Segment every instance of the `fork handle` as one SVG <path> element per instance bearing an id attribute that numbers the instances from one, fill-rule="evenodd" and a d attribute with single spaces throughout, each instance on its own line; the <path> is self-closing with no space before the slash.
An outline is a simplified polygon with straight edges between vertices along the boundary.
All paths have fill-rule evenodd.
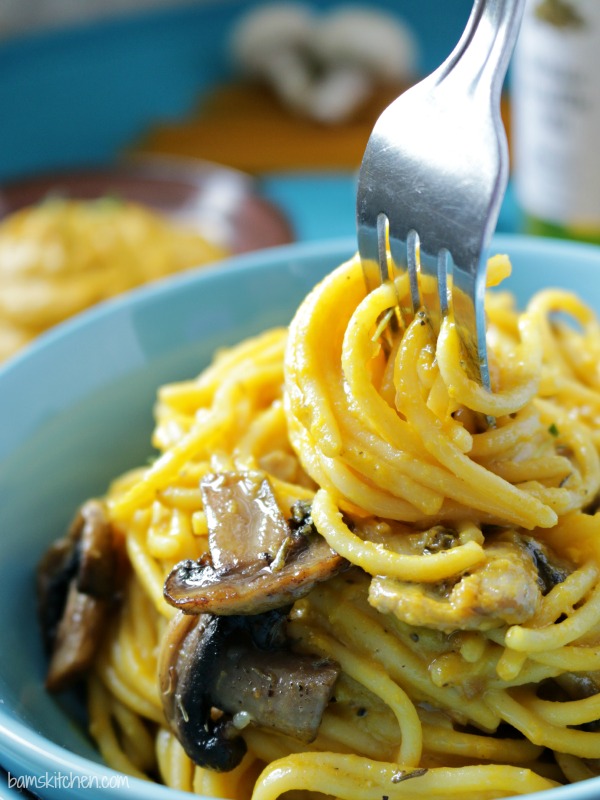
<path id="1" fill-rule="evenodd" d="M 499 100 L 504 79 L 517 37 L 526 0 L 475 0 L 465 29 L 457 45 L 445 61 L 430 77 L 435 84 L 457 80 L 464 91 L 465 87 L 472 94 L 483 89 L 490 92 L 493 105 Z"/>

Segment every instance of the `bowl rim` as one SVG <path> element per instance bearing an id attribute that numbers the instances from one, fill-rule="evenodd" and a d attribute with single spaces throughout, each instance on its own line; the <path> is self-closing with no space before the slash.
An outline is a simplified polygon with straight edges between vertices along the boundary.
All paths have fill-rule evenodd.
<path id="1" fill-rule="evenodd" d="M 329 256 L 336 256 L 345 251 L 350 256 L 356 248 L 352 238 L 341 237 L 322 242 L 318 241 L 296 242 L 231 255 L 221 260 L 162 277 L 101 301 L 62 321 L 42 332 L 31 342 L 0 364 L 0 380 L 4 379 L 6 375 L 20 369 L 31 360 L 36 359 L 47 349 L 77 333 L 80 329 L 89 327 L 109 315 L 126 312 L 128 308 L 141 306 L 158 298 L 164 298 L 177 294 L 188 286 L 218 277 L 221 273 L 231 275 L 273 265 L 288 260 L 303 261 Z"/>
<path id="2" fill-rule="evenodd" d="M 220 262 L 156 281 L 105 301 L 58 325 L 44 333 L 31 345 L 18 353 L 0 366 L 0 387 L 9 376 L 24 370 L 66 339 L 75 338 L 80 328 L 91 326 L 111 315 L 125 312 L 160 297 L 169 299 L 194 284 L 212 280 L 222 274 L 233 280 L 237 274 L 289 262 L 304 263 L 313 259 L 349 257 L 357 250 L 355 240 L 349 236 L 330 240 L 299 242 L 233 256 Z M 155 800 L 190 797 L 189 793 L 128 776 L 102 763 L 96 762 L 69 750 L 47 738 L 32 727 L 9 715 L 0 694 L 0 755 L 3 767 L 13 774 L 47 775 L 52 771 L 101 784 L 103 780 L 121 780 L 124 786 L 110 790 L 116 798 L 146 797 Z M 521 257 L 534 256 L 539 259 L 550 253 L 567 256 L 577 252 L 582 261 L 600 265 L 600 247 L 592 244 L 512 234 L 498 234 L 493 239 L 490 252 L 513 252 Z M 572 784 L 526 796 L 540 800 L 589 800 L 600 791 L 600 776 L 577 784 Z"/>
<path id="3" fill-rule="evenodd" d="M 177 294 L 181 289 L 222 273 L 230 274 L 272 265 L 290 259 L 303 261 L 346 253 L 349 258 L 357 249 L 355 237 L 344 236 L 325 240 L 297 241 L 253 251 L 231 255 L 221 260 L 157 279 L 100 302 L 42 332 L 30 343 L 0 364 L 0 379 L 35 358 L 56 341 L 62 340 L 75 333 L 78 329 L 94 324 L 94 320 L 102 318 L 109 314 L 122 312 L 128 308 L 149 302 L 156 298 Z M 555 256 L 557 251 L 566 255 L 576 252 L 585 260 L 596 261 L 600 258 L 600 245 L 580 241 L 511 233 L 499 233 L 494 235 L 488 253 L 509 251 L 517 246 L 520 256 L 534 255 L 538 258 L 551 253 Z"/>

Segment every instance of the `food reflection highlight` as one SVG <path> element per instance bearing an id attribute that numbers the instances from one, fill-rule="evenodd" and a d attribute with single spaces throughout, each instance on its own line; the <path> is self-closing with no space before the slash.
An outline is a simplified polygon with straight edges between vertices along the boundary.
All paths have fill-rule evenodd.
<path id="1" fill-rule="evenodd" d="M 219 797 L 273 800 L 291 789 L 346 798 L 497 798 L 545 789 L 595 775 L 600 754 L 598 671 L 600 667 L 599 459 L 600 331 L 594 314 L 576 295 L 550 289 L 535 295 L 521 314 L 509 293 L 497 289 L 486 297 L 492 394 L 466 376 L 451 316 L 442 322 L 438 334 L 422 311 L 404 328 L 382 324 L 396 297 L 386 284 L 366 295 L 360 262 L 355 258 L 332 272 L 302 303 L 289 329 L 273 329 L 221 352 L 198 378 L 159 389 L 153 443 L 160 453 L 154 463 L 117 478 L 104 498 L 86 503 L 68 535 L 51 548 L 40 569 L 40 592 L 50 653 L 49 688 L 59 688 L 83 674 L 88 681 L 91 730 L 109 766 L 181 789 Z M 495 256 L 488 264 L 488 285 L 496 285 L 511 270 L 506 256 Z"/>

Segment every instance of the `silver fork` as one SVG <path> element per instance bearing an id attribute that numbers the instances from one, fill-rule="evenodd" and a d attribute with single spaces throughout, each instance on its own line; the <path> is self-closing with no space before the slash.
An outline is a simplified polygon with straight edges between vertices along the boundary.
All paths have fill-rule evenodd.
<path id="1" fill-rule="evenodd" d="M 358 246 L 369 291 L 382 282 L 408 276 L 412 307 L 394 310 L 403 325 L 424 305 L 423 286 L 434 287 L 427 295 L 427 311 L 434 324 L 448 311 L 450 302 L 463 347 L 465 364 L 470 376 L 490 388 L 483 307 L 485 288 L 485 255 L 495 229 L 508 178 L 508 149 L 500 112 L 500 100 L 503 81 L 516 40 L 525 0 L 476 0 L 464 32 L 453 52 L 436 71 L 400 96 L 379 117 L 368 142 L 359 175 L 357 195 Z"/>

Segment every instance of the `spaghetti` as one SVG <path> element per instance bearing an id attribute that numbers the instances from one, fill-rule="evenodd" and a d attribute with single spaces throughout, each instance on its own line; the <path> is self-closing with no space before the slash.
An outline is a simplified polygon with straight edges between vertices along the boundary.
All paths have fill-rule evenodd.
<path id="1" fill-rule="evenodd" d="M 422 312 L 402 330 L 384 331 L 380 319 L 396 300 L 386 285 L 365 296 L 360 262 L 355 258 L 334 271 L 305 299 L 288 330 L 274 329 L 220 353 L 197 379 L 166 386 L 159 390 L 153 443 L 161 453 L 152 465 L 116 479 L 105 500 L 112 525 L 123 543 L 130 566 L 123 603 L 105 638 L 89 683 L 91 730 L 107 763 L 130 774 L 151 777 L 183 790 L 239 800 L 274 800 L 292 789 L 339 798 L 497 798 L 538 791 L 597 774 L 600 755 L 600 518 L 593 508 L 599 490 L 600 332 L 596 318 L 579 298 L 553 289 L 536 295 L 521 315 L 508 292 L 487 294 L 488 335 L 493 393 L 486 392 L 462 372 L 460 346 L 451 316 L 443 320 L 438 334 Z M 211 475 L 264 475 L 278 507 L 287 518 L 298 502 L 308 505 L 316 531 L 349 567 L 313 584 L 286 612 L 285 634 L 296 656 L 315 656 L 337 664 L 339 674 L 313 740 L 307 743 L 233 715 L 247 752 L 230 771 L 216 772 L 194 763 L 165 720 L 156 674 L 160 648 L 185 617 L 164 599 L 163 585 L 177 563 L 201 562 L 210 547 L 215 524 L 202 489 Z M 505 257 L 495 257 L 488 266 L 488 283 L 496 283 L 509 268 Z"/>
<path id="2" fill-rule="evenodd" d="M 226 250 L 194 230 L 170 220 L 161 214 L 135 202 L 106 197 L 90 200 L 53 198 L 15 211 L 0 222 L 0 360 L 7 358 L 48 328 L 101 301 L 140 285 L 186 269 L 224 258 Z"/>

